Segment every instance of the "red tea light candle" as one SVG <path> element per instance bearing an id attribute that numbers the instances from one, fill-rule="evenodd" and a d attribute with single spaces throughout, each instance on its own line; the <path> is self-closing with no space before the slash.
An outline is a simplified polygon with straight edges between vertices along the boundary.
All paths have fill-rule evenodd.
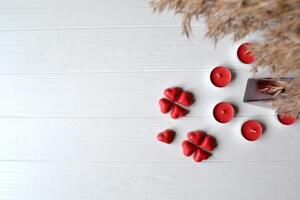
<path id="1" fill-rule="evenodd" d="M 283 114 L 278 114 L 277 117 L 280 123 L 284 125 L 290 125 L 294 124 L 297 120 L 297 117 L 295 116 L 291 116 Z"/>
<path id="2" fill-rule="evenodd" d="M 231 72 L 228 68 L 220 66 L 219 66 L 215 68 L 211 71 L 210 78 L 212 83 L 217 87 L 224 87 L 228 85 L 231 81 L 232 75 L 231 77 Z"/>
<path id="3" fill-rule="evenodd" d="M 247 46 L 251 45 L 249 44 L 251 43 L 245 43 L 241 45 L 240 46 L 237 51 L 237 55 L 240 61 L 246 64 L 250 64 L 254 62 L 255 58 L 253 53 L 248 50 Z"/>
<path id="4" fill-rule="evenodd" d="M 218 103 L 214 108 L 213 113 L 215 120 L 221 123 L 226 123 L 232 120 L 234 116 L 235 112 L 233 105 L 227 102 L 220 102 L 222 103 Z"/>
<path id="5" fill-rule="evenodd" d="M 244 138 L 249 141 L 253 141 L 258 140 L 261 136 L 263 132 L 263 128 L 260 122 L 259 122 L 255 120 L 247 120 L 242 126 L 241 131 Z"/>

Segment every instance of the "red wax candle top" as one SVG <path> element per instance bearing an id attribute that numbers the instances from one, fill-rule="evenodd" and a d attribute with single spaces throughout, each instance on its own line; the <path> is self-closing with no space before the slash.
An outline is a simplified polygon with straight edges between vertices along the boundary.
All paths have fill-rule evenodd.
<path id="1" fill-rule="evenodd" d="M 222 103 L 218 103 L 214 108 L 213 113 L 214 117 L 218 122 L 222 123 L 226 123 L 230 121 L 231 121 L 234 116 L 235 113 L 234 108 L 231 103 L 225 102 L 220 102 Z"/>
<path id="2" fill-rule="evenodd" d="M 240 61 L 246 64 L 250 64 L 254 62 L 255 58 L 253 54 L 253 53 L 248 50 L 247 45 L 250 45 L 250 43 L 245 43 L 243 44 L 239 47 L 237 51 L 237 55 Z"/>
<path id="3" fill-rule="evenodd" d="M 242 126 L 241 131 L 244 138 L 249 141 L 254 141 L 258 139 L 259 139 L 263 132 L 263 129 L 261 123 L 255 120 L 248 120 L 250 121 L 246 121 Z"/>
<path id="4" fill-rule="evenodd" d="M 211 82 L 217 87 L 224 87 L 228 85 L 231 81 L 231 73 L 229 69 L 225 67 L 220 66 L 213 69 L 210 75 Z"/>
<path id="5" fill-rule="evenodd" d="M 284 124 L 285 125 L 289 125 L 293 124 L 297 121 L 297 117 L 295 116 L 284 115 L 282 114 L 283 115 L 278 114 L 277 117 L 280 123 Z"/>

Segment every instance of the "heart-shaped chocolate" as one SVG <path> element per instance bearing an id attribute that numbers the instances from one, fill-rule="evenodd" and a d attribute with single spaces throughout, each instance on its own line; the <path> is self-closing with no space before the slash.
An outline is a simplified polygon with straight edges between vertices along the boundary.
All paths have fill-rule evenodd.
<path id="1" fill-rule="evenodd" d="M 203 160 L 207 160 L 211 155 L 210 153 L 205 151 L 200 148 L 197 148 L 193 156 L 194 161 L 197 162 L 201 162 Z"/>
<path id="2" fill-rule="evenodd" d="M 217 145 L 216 140 L 213 136 L 207 135 L 206 135 L 200 145 L 200 147 L 206 150 L 207 151 L 213 151 L 214 149 Z"/>
<path id="3" fill-rule="evenodd" d="M 203 140 L 205 137 L 205 133 L 201 131 L 192 131 L 188 133 L 187 136 L 190 141 L 196 145 L 200 145 Z"/>
<path id="4" fill-rule="evenodd" d="M 166 113 L 170 112 L 174 105 L 174 103 L 165 98 L 162 98 L 159 100 L 160 110 L 162 113 Z"/>
<path id="5" fill-rule="evenodd" d="M 209 158 L 212 154 L 211 152 L 212 152 L 217 145 L 217 141 L 216 140 L 213 136 L 209 135 L 204 132 L 200 130 L 196 130 L 198 131 L 192 131 L 187 134 L 187 136 L 188 140 L 184 140 L 182 144 L 182 146 L 186 148 L 186 150 L 184 148 L 182 149 L 186 151 L 185 153 L 189 156 L 193 154 L 193 158 L 195 162 L 200 162 Z"/>
<path id="6" fill-rule="evenodd" d="M 177 101 L 183 91 L 181 88 L 177 87 L 171 87 L 173 88 L 169 88 L 165 89 L 164 94 L 164 95 L 172 101 Z"/>
<path id="7" fill-rule="evenodd" d="M 192 155 L 195 151 L 197 147 L 190 142 L 191 141 L 185 140 L 184 140 L 181 145 L 182 147 L 182 151 L 184 155 L 188 157 Z"/>
<path id="8" fill-rule="evenodd" d="M 177 101 L 177 103 L 181 104 L 185 106 L 189 106 L 193 104 L 194 102 L 194 97 L 192 93 L 185 91 L 183 91 Z"/>
<path id="9" fill-rule="evenodd" d="M 164 131 L 157 134 L 157 138 L 158 140 L 167 144 L 168 144 L 172 143 L 174 139 L 176 134 L 175 131 L 168 129 L 164 130 Z"/>
<path id="10" fill-rule="evenodd" d="M 186 116 L 189 112 L 188 110 L 180 106 L 175 104 L 171 112 L 171 117 L 174 119 L 178 119 L 178 118 Z"/>

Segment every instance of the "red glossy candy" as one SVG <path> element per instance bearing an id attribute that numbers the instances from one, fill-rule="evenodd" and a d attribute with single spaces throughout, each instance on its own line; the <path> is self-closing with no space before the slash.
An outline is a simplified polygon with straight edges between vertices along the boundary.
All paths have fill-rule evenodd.
<path id="1" fill-rule="evenodd" d="M 159 100 L 160 110 L 162 113 L 166 113 L 170 112 L 174 105 L 175 104 L 167 99 L 163 98 L 162 98 Z"/>
<path id="2" fill-rule="evenodd" d="M 214 108 L 213 113 L 214 117 L 218 122 L 222 123 L 226 123 L 230 121 L 231 121 L 234 116 L 235 113 L 234 108 L 230 103 L 226 102 L 220 102 L 222 103 L 218 103 Z"/>
<path id="3" fill-rule="evenodd" d="M 245 43 L 241 45 L 240 46 L 237 51 L 237 55 L 240 61 L 246 64 L 250 64 L 254 62 L 255 58 L 253 54 L 253 53 L 248 50 L 247 45 L 248 45 L 249 47 L 250 43 Z"/>
<path id="4" fill-rule="evenodd" d="M 200 143 L 200 147 L 206 150 L 207 151 L 213 151 L 216 146 L 217 146 L 216 141 L 214 137 L 209 135 L 206 135 L 201 144 Z"/>
<path id="5" fill-rule="evenodd" d="M 195 150 L 198 148 L 189 141 L 188 140 L 184 140 L 181 145 L 182 147 L 183 154 L 188 157 L 192 155 L 195 151 Z"/>
<path id="6" fill-rule="evenodd" d="M 250 141 L 254 141 L 258 139 L 259 139 L 263 132 L 263 128 L 260 122 L 259 122 L 255 120 L 247 120 L 242 126 L 241 130 L 242 134 L 245 139 Z"/>
<path id="7" fill-rule="evenodd" d="M 185 91 L 183 92 L 182 92 L 178 100 L 177 99 L 177 103 L 181 104 L 185 106 L 189 106 L 193 104 L 194 102 L 194 97 L 192 93 Z"/>
<path id="8" fill-rule="evenodd" d="M 177 101 L 183 91 L 181 88 L 177 87 L 171 87 L 173 88 L 169 88 L 165 89 L 164 94 L 166 97 L 173 101 Z"/>
<path id="9" fill-rule="evenodd" d="M 228 68 L 220 66 L 215 68 L 211 71 L 210 78 L 212 83 L 217 87 L 224 87 L 228 85 L 231 81 L 231 72 Z"/>
<path id="10" fill-rule="evenodd" d="M 203 160 L 207 160 L 211 155 L 211 153 L 205 151 L 200 148 L 197 148 L 193 156 L 194 161 L 197 162 L 201 162 Z"/>
<path id="11" fill-rule="evenodd" d="M 209 152 L 213 151 L 216 146 L 217 146 L 216 139 L 212 136 L 206 134 L 202 131 L 192 131 L 188 133 L 187 138 L 188 136 L 188 142 L 187 140 L 183 141 L 182 146 L 186 148 L 183 148 L 184 154 L 188 156 L 192 155 L 194 153 L 193 157 L 194 161 L 199 162 L 208 159 L 212 154 Z"/>
<path id="12" fill-rule="evenodd" d="M 291 125 L 293 124 L 297 121 L 297 117 L 296 116 L 292 116 L 281 114 L 282 115 L 278 114 L 277 117 L 280 123 L 284 124 L 285 125 Z"/>
<path id="13" fill-rule="evenodd" d="M 175 119 L 179 119 L 178 118 L 186 116 L 189 112 L 188 110 L 180 106 L 175 104 L 171 112 L 171 118 Z"/>
<path id="14" fill-rule="evenodd" d="M 201 131 L 192 131 L 188 133 L 187 136 L 190 141 L 196 145 L 200 145 L 205 137 L 205 133 Z"/>
<path id="15" fill-rule="evenodd" d="M 166 130 L 157 134 L 157 138 L 158 140 L 167 144 L 173 143 L 172 142 L 174 139 L 176 134 L 175 131 L 168 129 L 166 129 Z"/>

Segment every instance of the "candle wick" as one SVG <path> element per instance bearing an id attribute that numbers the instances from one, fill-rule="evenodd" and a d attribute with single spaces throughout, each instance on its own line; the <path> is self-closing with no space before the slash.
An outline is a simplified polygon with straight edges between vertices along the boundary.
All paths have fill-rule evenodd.
<path id="1" fill-rule="evenodd" d="M 251 133 L 256 133 L 256 130 L 252 129 L 251 128 Z"/>

